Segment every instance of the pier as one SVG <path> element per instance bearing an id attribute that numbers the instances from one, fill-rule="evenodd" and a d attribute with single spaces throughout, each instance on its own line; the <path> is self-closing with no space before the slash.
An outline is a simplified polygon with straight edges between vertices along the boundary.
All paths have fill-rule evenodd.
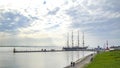
<path id="1" fill-rule="evenodd" d="M 23 53 L 36 52 L 65 52 L 67 50 L 16 50 L 14 47 L 13 52 L 14 53 Z M 75 51 L 95 51 L 97 50 L 91 49 L 86 49 L 82 50 L 83 49 L 79 50 L 72 50 Z"/>
<path id="2" fill-rule="evenodd" d="M 30 50 L 22 51 L 24 50 L 18 51 L 17 50 L 12 52 L 17 53 L 21 53 L 34 52 L 62 52 L 64 50 L 42 50 L 44 51 L 40 50 Z"/>

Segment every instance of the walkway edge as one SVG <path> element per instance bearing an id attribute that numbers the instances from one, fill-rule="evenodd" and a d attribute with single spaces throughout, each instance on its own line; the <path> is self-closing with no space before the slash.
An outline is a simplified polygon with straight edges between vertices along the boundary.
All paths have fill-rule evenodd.
<path id="1" fill-rule="evenodd" d="M 95 55 L 95 53 L 93 53 L 91 54 L 86 56 L 77 60 L 76 62 L 75 60 L 75 65 L 82 62 L 89 57 L 92 57 L 90 56 L 94 57 Z M 72 66 L 70 65 L 67 66 L 63 68 L 70 68 Z"/>

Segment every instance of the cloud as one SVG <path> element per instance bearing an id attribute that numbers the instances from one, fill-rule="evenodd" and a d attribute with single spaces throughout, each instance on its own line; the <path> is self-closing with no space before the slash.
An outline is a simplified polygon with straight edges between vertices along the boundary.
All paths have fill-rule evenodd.
<path id="1" fill-rule="evenodd" d="M 51 37 L 44 37 L 42 38 L 41 36 L 41 38 L 27 37 L 15 36 L 14 34 L 13 36 L 11 35 L 9 36 L 4 33 L 5 34 L 1 37 L 0 42 L 1 40 L 1 45 L 5 45 L 3 46 L 8 45 L 13 45 L 22 46 L 23 45 L 28 46 L 26 45 L 33 46 L 47 46 L 51 45 L 54 46 L 54 45 L 53 41 Z M 36 36 L 34 35 L 36 37 L 38 36 L 36 34 Z M 1 36 L 1 35 L 0 34 L 0 36 Z"/>
<path id="2" fill-rule="evenodd" d="M 60 9 L 61 8 L 57 7 L 51 11 L 48 12 L 48 15 L 56 15 L 57 13 Z"/>
<path id="3" fill-rule="evenodd" d="M 46 4 L 46 1 L 44 1 L 43 4 Z"/>
<path id="4" fill-rule="evenodd" d="M 11 11 L 6 11 L 0 12 L 0 18 L 1 16 L 0 23 L 0 32 L 13 32 L 18 30 L 19 28 L 28 27 L 33 20 L 37 18 L 33 17 L 27 17 L 16 11 L 12 10 L 13 11 L 9 10 Z"/>
<path id="5" fill-rule="evenodd" d="M 54 30 L 60 27 L 60 26 L 61 25 L 57 24 L 55 25 L 54 25 L 50 27 L 46 28 L 46 30 Z"/>
<path id="6" fill-rule="evenodd" d="M 0 2 L 0 8 L 1 6 L 0 13 L 0 38 L 1 36 L 4 40 L 3 43 L 5 40 L 9 40 L 12 39 L 16 41 L 17 42 L 10 43 L 12 44 L 16 43 L 17 44 L 22 44 L 20 43 L 24 42 L 24 44 L 33 44 L 31 43 L 38 45 L 48 45 L 50 40 L 50 44 L 52 45 L 53 44 L 59 45 L 57 44 L 64 45 L 65 45 L 66 33 L 72 30 L 74 31 L 78 30 L 82 33 L 83 30 L 85 33 L 85 40 L 91 44 L 92 46 L 92 42 L 95 46 L 94 41 L 96 42 L 96 43 L 101 40 L 112 39 L 112 40 L 117 39 L 119 40 L 120 36 L 119 34 L 120 32 L 120 27 L 119 23 L 120 19 L 120 2 L 116 0 L 103 0 L 105 1 L 99 0 L 53 0 L 40 0 L 42 1 L 36 0 L 26 0 L 24 3 L 24 0 L 20 1 L 9 1 L 5 0 L 5 1 Z M 9 43 L 13 41 L 8 41 Z M 78 34 L 73 33 L 76 35 Z"/>
<path id="7" fill-rule="evenodd" d="M 72 7 L 66 11 L 66 14 L 70 16 L 72 18 L 72 22 L 69 28 L 78 29 L 80 29 L 82 31 L 87 32 L 93 36 L 96 36 L 100 38 L 114 38 L 119 39 L 120 37 L 118 32 L 120 32 L 120 27 L 119 23 L 120 19 L 120 12 L 118 10 L 120 9 L 119 5 L 120 7 L 120 4 L 117 3 L 117 1 L 114 2 L 106 0 L 104 1 L 99 1 L 93 2 L 93 0 L 86 0 L 79 3 L 79 4 L 73 7 Z M 117 32 L 115 33 L 113 35 L 113 32 Z"/>

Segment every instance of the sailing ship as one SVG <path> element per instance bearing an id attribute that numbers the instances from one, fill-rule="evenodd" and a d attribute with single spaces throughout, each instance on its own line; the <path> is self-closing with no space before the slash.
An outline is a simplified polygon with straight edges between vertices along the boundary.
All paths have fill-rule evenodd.
<path id="1" fill-rule="evenodd" d="M 85 42 L 84 44 L 84 31 L 83 34 L 83 38 L 82 36 L 83 42 L 82 44 L 84 45 L 82 47 L 78 46 L 80 45 L 79 42 L 79 30 L 78 33 L 78 45 L 76 46 L 74 46 L 73 34 L 73 30 L 72 32 L 72 35 L 71 40 L 72 38 L 71 42 L 72 40 L 72 46 L 70 48 L 69 43 L 69 32 L 67 35 L 67 47 L 65 47 L 61 48 L 65 51 L 75 51 L 84 50 L 88 48 L 88 46 L 84 46 Z"/>

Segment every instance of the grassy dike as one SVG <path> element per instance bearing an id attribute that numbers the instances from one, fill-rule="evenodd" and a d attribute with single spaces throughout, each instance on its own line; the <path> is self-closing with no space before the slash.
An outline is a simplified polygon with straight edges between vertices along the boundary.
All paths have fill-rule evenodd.
<path id="1" fill-rule="evenodd" d="M 91 63 L 85 66 L 85 68 L 120 68 L 120 50 L 117 50 L 115 51 L 103 52 L 99 54 L 96 55 Z"/>

